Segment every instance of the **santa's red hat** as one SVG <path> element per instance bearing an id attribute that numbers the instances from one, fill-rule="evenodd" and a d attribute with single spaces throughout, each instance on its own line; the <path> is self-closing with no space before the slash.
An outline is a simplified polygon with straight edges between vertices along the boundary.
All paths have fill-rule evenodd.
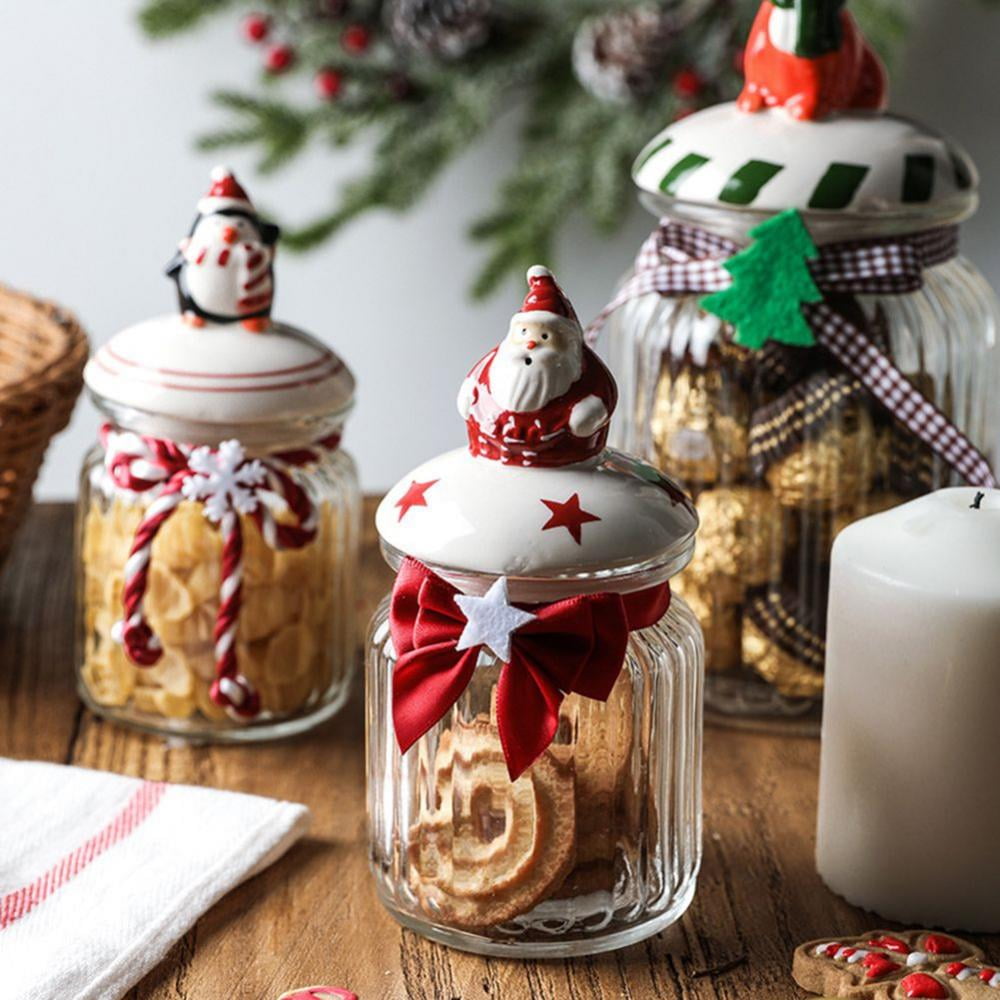
<path id="1" fill-rule="evenodd" d="M 538 322 L 559 322 L 571 325 L 575 330 L 580 330 L 580 325 L 574 308 L 556 281 L 551 271 L 544 266 L 536 265 L 527 271 L 527 281 L 529 288 L 521 309 L 512 319 L 512 323 L 529 321 Z"/>
<path id="2" fill-rule="evenodd" d="M 206 195 L 200 199 L 197 206 L 200 214 L 210 214 L 225 209 L 237 209 L 248 212 L 254 212 L 253 206 L 248 196 L 235 177 L 231 169 L 225 166 L 217 166 L 211 170 L 211 185 Z"/>

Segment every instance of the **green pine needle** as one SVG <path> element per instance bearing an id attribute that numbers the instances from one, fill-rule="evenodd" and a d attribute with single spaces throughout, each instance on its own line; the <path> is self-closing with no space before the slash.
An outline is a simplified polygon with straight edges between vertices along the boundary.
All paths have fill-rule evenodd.
<path id="1" fill-rule="evenodd" d="M 525 115 L 518 158 L 497 192 L 493 210 L 471 227 L 470 236 L 484 246 L 485 258 L 473 291 L 480 296 L 491 293 L 510 275 L 542 259 L 550 264 L 557 234 L 570 216 L 584 214 L 599 233 L 610 234 L 623 222 L 634 197 L 629 168 L 636 153 L 679 110 L 669 82 L 680 70 L 694 66 L 708 83 L 696 103 L 704 105 L 734 97 L 741 85 L 733 66 L 735 56 L 761 0 L 705 0 L 701 5 L 662 0 L 667 7 L 696 12 L 680 40 L 665 57 L 662 87 L 650 97 L 627 106 L 605 103 L 584 91 L 572 69 L 572 43 L 583 20 L 650 0 L 496 0 L 490 43 L 455 62 L 400 54 L 382 27 L 384 0 L 353 0 L 350 17 L 372 25 L 377 41 L 362 57 L 343 51 L 341 19 L 317 17 L 315 0 L 146 0 L 139 17 L 144 32 L 162 38 L 197 26 L 209 16 L 232 9 L 265 10 L 274 22 L 274 36 L 293 43 L 298 56 L 290 75 L 307 78 L 321 68 L 343 72 L 346 86 L 335 102 L 285 100 L 284 76 L 266 77 L 259 95 L 223 91 L 214 98 L 230 119 L 198 141 L 203 150 L 245 145 L 259 150 L 261 171 L 278 171 L 315 139 L 336 149 L 371 135 L 376 140 L 369 170 L 343 188 L 330 208 L 299 228 L 285 226 L 284 246 L 305 251 L 329 239 L 360 215 L 376 209 L 404 212 L 418 202 L 451 162 L 493 128 L 500 115 L 519 108 Z M 907 30 L 911 0 L 853 0 L 851 7 L 869 38 L 890 64 Z M 394 98 L 388 84 L 401 71 L 409 77 L 413 92 L 405 99 Z M 1000 0 L 979 0 L 996 7 Z"/>
<path id="2" fill-rule="evenodd" d="M 207 17 L 235 4 L 240 0 L 149 0 L 139 13 L 140 25 L 147 34 L 155 38 L 169 36 L 191 28 Z"/>

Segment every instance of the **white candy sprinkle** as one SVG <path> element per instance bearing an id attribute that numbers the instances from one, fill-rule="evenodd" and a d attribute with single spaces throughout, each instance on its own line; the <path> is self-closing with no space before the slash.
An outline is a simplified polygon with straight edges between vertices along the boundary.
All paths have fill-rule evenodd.
<path id="1" fill-rule="evenodd" d="M 870 954 L 869 950 L 859 949 L 848 958 L 848 964 L 854 964 L 859 962 Z"/>
<path id="2" fill-rule="evenodd" d="M 928 955 L 925 953 L 916 951 L 909 954 L 906 960 L 906 965 L 909 967 L 925 964 L 928 960 Z"/>
<path id="3" fill-rule="evenodd" d="M 1000 972 L 998 972 L 988 981 L 988 986 L 992 988 L 1000 988 Z"/>
<path id="4" fill-rule="evenodd" d="M 955 978 L 959 981 L 964 981 L 978 975 L 978 970 L 969 967 L 965 967 L 959 972 Z"/>

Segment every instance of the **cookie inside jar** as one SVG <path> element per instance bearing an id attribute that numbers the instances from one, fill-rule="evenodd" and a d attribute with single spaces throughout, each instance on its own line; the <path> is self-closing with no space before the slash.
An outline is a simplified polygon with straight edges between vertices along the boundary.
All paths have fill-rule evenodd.
<path id="1" fill-rule="evenodd" d="M 539 266 L 528 272 L 528 293 L 503 342 L 473 367 L 458 396 L 470 446 L 432 458 L 391 488 L 375 516 L 384 554 L 396 573 L 393 590 L 372 621 L 368 644 L 368 780 L 372 867 L 381 901 L 401 923 L 435 940 L 481 954 L 538 957 L 590 954 L 638 941 L 676 921 L 693 895 L 700 851 L 700 744 L 703 641 L 695 617 L 682 599 L 671 597 L 670 581 L 691 559 L 697 522 L 695 507 L 672 479 L 630 456 L 604 447 L 617 388 L 598 357 L 585 345 L 582 328 L 551 272 Z"/>

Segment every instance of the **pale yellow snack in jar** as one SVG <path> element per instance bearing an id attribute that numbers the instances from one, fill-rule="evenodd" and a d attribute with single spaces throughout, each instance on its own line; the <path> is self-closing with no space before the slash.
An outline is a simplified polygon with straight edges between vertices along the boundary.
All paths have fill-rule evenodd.
<path id="1" fill-rule="evenodd" d="M 86 634 L 81 680 L 95 701 L 104 706 L 124 707 L 130 703 L 137 712 L 179 720 L 198 715 L 218 723 L 228 719 L 226 711 L 213 703 L 208 692 L 216 677 L 214 635 L 221 579 L 222 544 L 217 527 L 206 519 L 200 505 L 184 501 L 164 524 L 153 544 L 144 606 L 147 619 L 163 645 L 164 655 L 153 667 L 137 667 L 111 637 L 112 627 L 123 616 L 124 567 L 145 507 L 116 497 L 105 507 L 94 500 L 82 522 L 81 548 L 84 561 L 81 597 Z M 271 551 L 251 517 L 240 517 L 243 534 L 243 588 L 237 648 L 240 669 L 261 696 L 262 713 L 289 715 L 320 699 L 335 677 L 335 637 L 346 633 L 345 604 L 334 592 L 344 590 L 335 560 L 337 516 L 325 504 L 319 510 L 317 539 L 299 550 Z"/>

